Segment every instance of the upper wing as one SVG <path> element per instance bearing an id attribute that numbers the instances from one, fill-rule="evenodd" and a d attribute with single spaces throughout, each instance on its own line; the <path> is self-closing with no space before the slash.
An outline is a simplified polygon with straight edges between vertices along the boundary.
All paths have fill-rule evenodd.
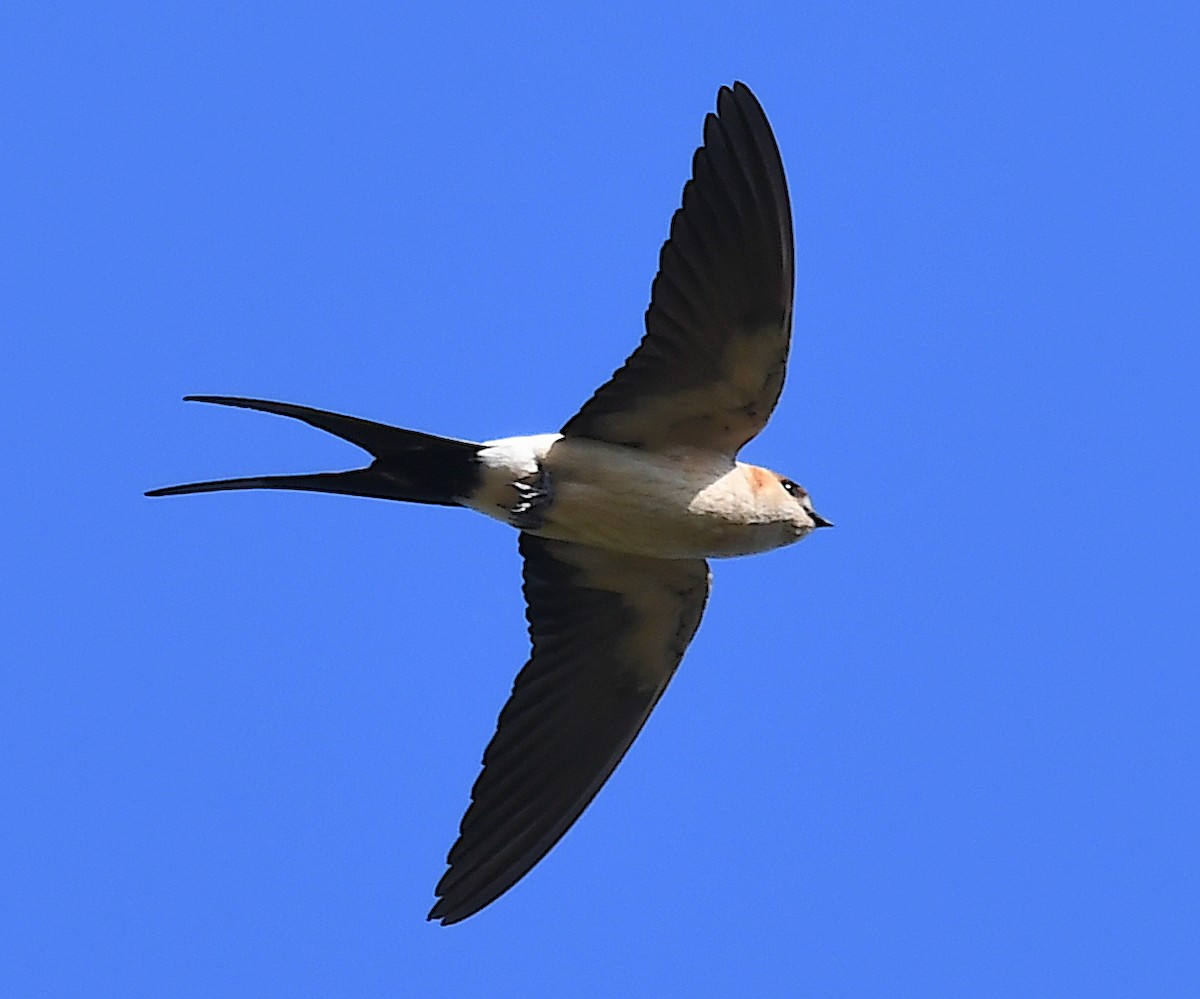
<path id="1" fill-rule="evenodd" d="M 448 860 L 450 867 L 435 889 L 438 901 L 428 917 L 446 924 L 457 922 L 482 909 L 522 878 L 560 839 L 600 789 L 634 740 L 673 674 L 700 621 L 709 590 L 709 572 L 703 560 L 662 560 L 623 555 L 522 534 L 519 547 L 525 559 L 524 584 L 533 649 L 532 657 L 516 678 L 513 694 L 500 715 L 498 729 L 484 755 L 484 766 Z"/>
<path id="2" fill-rule="evenodd" d="M 646 315 L 646 335 L 629 359 L 562 429 L 565 434 L 654 449 L 683 445 L 713 449 L 732 456 L 765 426 L 782 390 L 790 338 L 794 277 L 792 221 L 785 177 L 777 145 L 760 103 L 743 83 L 718 93 L 717 114 L 706 116 L 703 145 L 694 155 L 692 179 L 684 186 L 681 208 L 674 214 Z"/>

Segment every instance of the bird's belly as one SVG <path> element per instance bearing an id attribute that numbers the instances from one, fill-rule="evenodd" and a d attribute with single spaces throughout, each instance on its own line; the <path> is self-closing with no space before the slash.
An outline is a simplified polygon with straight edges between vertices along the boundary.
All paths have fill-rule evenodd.
<path id="1" fill-rule="evenodd" d="M 549 538 L 650 557 L 669 558 L 731 557 L 770 550 L 784 544 L 778 525 L 733 523 L 719 518 L 678 509 L 664 509 L 651 498 L 645 503 L 640 496 L 567 488 L 557 491 L 545 525 L 534 533 Z"/>
<path id="2" fill-rule="evenodd" d="M 552 484 L 545 525 L 533 532 L 546 537 L 645 556 L 664 558 L 731 557 L 770 550 L 796 540 L 790 526 L 759 520 L 744 489 L 741 471 L 725 460 L 692 455 L 659 456 L 587 442 L 562 442 L 557 445 L 545 464 Z"/>

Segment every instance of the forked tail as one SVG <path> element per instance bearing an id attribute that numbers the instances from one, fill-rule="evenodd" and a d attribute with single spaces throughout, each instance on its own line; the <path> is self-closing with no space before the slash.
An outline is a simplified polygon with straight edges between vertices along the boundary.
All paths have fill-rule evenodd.
<path id="1" fill-rule="evenodd" d="M 186 400 L 257 410 L 297 419 L 352 443 L 374 456 L 370 466 L 342 472 L 246 477 L 173 486 L 147 491 L 146 496 L 163 496 L 216 491 L 265 488 L 327 492 L 440 505 L 456 505 L 471 494 L 477 482 L 476 456 L 481 445 L 398 428 L 334 413 L 291 404 L 235 397 L 187 396 Z"/>

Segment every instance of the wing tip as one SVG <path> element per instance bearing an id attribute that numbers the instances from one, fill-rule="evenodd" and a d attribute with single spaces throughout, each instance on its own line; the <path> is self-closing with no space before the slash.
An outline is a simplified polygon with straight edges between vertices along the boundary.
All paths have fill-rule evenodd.
<path id="1" fill-rule="evenodd" d="M 468 897 L 456 902 L 445 896 L 438 896 L 436 902 L 426 917 L 426 921 L 436 923 L 442 926 L 449 926 L 462 922 L 479 912 L 493 902 L 495 898 L 485 896 L 482 901 L 475 897 Z"/>
<path id="2" fill-rule="evenodd" d="M 445 911 L 443 904 L 443 900 L 439 899 L 430 911 L 426 917 L 426 921 L 435 923 L 442 926 L 447 926 L 455 924 L 464 916 L 457 919 L 451 914 Z"/>

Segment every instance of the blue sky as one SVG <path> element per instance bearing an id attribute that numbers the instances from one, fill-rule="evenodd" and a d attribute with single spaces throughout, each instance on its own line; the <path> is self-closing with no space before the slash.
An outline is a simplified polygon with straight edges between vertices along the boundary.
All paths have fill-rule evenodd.
<path id="1" fill-rule="evenodd" d="M 3 975 L 13 995 L 846 996 L 1197 995 L 1200 981 L 1197 383 L 1200 378 L 1200 147 L 1194 6 L 1181 4 L 322 4 L 137 4 L 12 6 L 1 17 L 3 419 L 9 444 L 1 552 L 8 582 L 3 673 Z M 180 403 L 186 392 L 278 398 L 469 439 L 556 429 L 633 348 L 665 230 L 718 87 L 737 78 L 754 87 L 775 127 L 792 187 L 798 256 L 796 330 L 789 382 L 772 424 L 744 455 L 803 481 L 836 528 L 776 554 L 716 564 L 711 607 L 677 678 L 634 749 L 584 818 L 527 880 L 480 916 L 449 929 L 423 922 L 483 749 L 527 646 L 514 535 L 466 512 L 322 496 L 259 492 L 149 501 L 143 489 L 202 477 L 350 467 L 358 452 L 288 420 Z"/>

